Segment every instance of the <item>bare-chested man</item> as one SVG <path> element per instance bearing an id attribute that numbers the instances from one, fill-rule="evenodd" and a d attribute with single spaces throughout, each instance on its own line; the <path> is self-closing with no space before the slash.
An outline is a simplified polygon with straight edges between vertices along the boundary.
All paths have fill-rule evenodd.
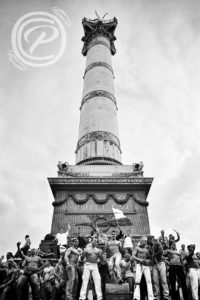
<path id="1" fill-rule="evenodd" d="M 118 282 L 121 283 L 122 283 L 121 275 L 121 271 L 120 264 L 122 256 L 120 251 L 122 246 L 120 240 L 119 242 L 116 238 L 116 232 L 114 231 L 112 231 L 111 236 L 111 241 L 110 239 L 107 243 L 107 248 L 111 256 L 110 259 L 109 263 L 109 267 L 110 275 L 112 275 L 114 270 L 115 269 L 116 269 L 116 273 Z"/>
<path id="2" fill-rule="evenodd" d="M 176 295 L 176 280 L 178 277 L 179 282 L 180 282 L 183 293 L 184 300 L 188 300 L 188 294 L 186 284 L 186 280 L 184 272 L 181 258 L 181 254 L 177 251 L 176 244 L 175 240 L 171 245 L 171 249 L 168 249 L 164 251 L 164 255 L 166 255 L 168 256 L 169 264 L 169 280 L 171 288 L 171 298 L 172 300 L 176 300 L 177 296 Z"/>
<path id="3" fill-rule="evenodd" d="M 150 268 L 149 269 L 150 259 L 150 252 L 148 248 L 147 247 L 147 239 L 146 237 L 142 237 L 138 245 L 133 251 L 132 259 L 136 261 L 136 266 L 135 285 L 136 285 L 133 299 L 136 300 L 140 300 L 140 284 L 142 276 L 142 274 L 144 274 L 147 286 L 148 296 L 148 300 L 153 300 L 154 298 L 152 286 Z"/>
<path id="4" fill-rule="evenodd" d="M 67 273 L 68 277 L 67 286 L 67 299 L 71 300 L 76 298 L 77 294 L 78 278 L 77 270 L 77 266 L 81 253 L 82 255 L 83 250 L 80 248 L 78 248 L 79 242 L 77 238 L 73 238 L 75 239 L 72 239 L 72 246 L 68 248 L 66 252 L 65 253 L 65 259 L 67 266 Z"/>
<path id="5" fill-rule="evenodd" d="M 41 258 L 40 257 L 36 255 L 37 251 L 36 249 L 32 249 L 30 252 L 30 256 L 25 256 L 21 251 L 19 247 L 20 243 L 17 244 L 18 248 L 18 252 L 19 251 L 22 258 L 24 259 L 22 264 L 24 268 L 24 274 L 21 274 L 18 280 L 17 287 L 17 294 L 18 300 L 22 300 L 22 291 L 24 286 L 29 282 L 30 282 L 35 299 L 39 299 L 39 289 L 40 285 L 39 284 L 39 280 L 37 274 L 42 269 L 44 265 Z"/>
<path id="6" fill-rule="evenodd" d="M 124 255 L 124 259 L 121 260 L 120 264 L 122 277 L 127 281 L 129 285 L 129 289 L 132 296 L 133 293 L 134 285 L 134 276 L 132 270 L 132 266 L 131 255 L 127 253 Z"/>
<path id="7" fill-rule="evenodd" d="M 12 259 L 8 259 L 7 262 L 7 264 L 5 268 L 5 277 L 3 282 L 0 286 L 0 299 L 11 299 L 13 296 L 14 298 L 14 293 L 12 293 L 15 289 L 15 282 L 17 274 L 17 270 L 16 269 L 14 263 Z"/>
<path id="8" fill-rule="evenodd" d="M 86 298 L 87 288 L 90 277 L 90 274 L 92 277 L 94 282 L 96 294 L 97 296 L 97 300 L 102 300 L 101 282 L 101 278 L 99 272 L 97 263 L 98 259 L 102 260 L 102 250 L 98 249 L 97 246 L 97 240 L 96 238 L 92 238 L 91 245 L 91 247 L 87 247 L 84 252 L 82 256 L 82 260 L 86 259 L 85 260 L 84 267 L 82 279 L 82 284 L 80 294 L 80 300 L 85 300 Z"/>

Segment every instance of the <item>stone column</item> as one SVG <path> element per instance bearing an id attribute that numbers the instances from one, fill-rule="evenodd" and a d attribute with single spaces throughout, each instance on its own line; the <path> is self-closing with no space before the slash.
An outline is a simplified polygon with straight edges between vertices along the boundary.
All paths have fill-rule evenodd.
<path id="1" fill-rule="evenodd" d="M 82 99 L 80 111 L 79 137 L 76 150 L 76 164 L 121 164 L 121 152 L 118 129 L 117 110 L 117 104 L 115 96 L 114 83 L 114 76 L 112 67 L 111 54 L 114 55 L 116 51 L 114 44 L 115 37 L 114 32 L 117 25 L 117 18 L 107 21 L 100 19 L 92 20 L 84 18 L 82 22 L 84 30 L 84 36 L 82 40 L 84 43 L 82 53 L 86 58 L 86 67 L 84 75 L 84 81 Z"/>

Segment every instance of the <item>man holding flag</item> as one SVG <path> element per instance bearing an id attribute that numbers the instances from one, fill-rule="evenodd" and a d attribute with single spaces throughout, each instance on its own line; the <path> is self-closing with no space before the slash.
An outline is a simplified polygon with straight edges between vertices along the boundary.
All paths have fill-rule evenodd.
<path id="1" fill-rule="evenodd" d="M 111 240 L 107 242 L 107 248 L 111 255 L 109 263 L 109 267 L 110 275 L 113 275 L 114 268 L 116 271 L 117 281 L 120 283 L 122 283 L 121 272 L 120 264 L 122 256 L 121 252 L 122 248 L 121 242 L 116 238 L 116 232 L 114 229 L 111 233 Z M 118 225 L 119 227 L 119 220 L 126 220 L 127 218 L 123 213 L 121 210 L 117 209 L 112 207 L 113 212 Z"/>
<path id="2" fill-rule="evenodd" d="M 121 252 L 120 251 L 122 247 L 121 242 L 117 240 L 116 239 L 116 232 L 113 230 L 111 233 L 111 240 L 107 242 L 107 246 L 108 250 L 111 255 L 109 263 L 109 271 L 111 276 L 113 275 L 114 267 L 116 270 L 117 280 L 120 284 L 122 283 L 121 274 L 121 269 L 120 264 L 122 256 Z"/>

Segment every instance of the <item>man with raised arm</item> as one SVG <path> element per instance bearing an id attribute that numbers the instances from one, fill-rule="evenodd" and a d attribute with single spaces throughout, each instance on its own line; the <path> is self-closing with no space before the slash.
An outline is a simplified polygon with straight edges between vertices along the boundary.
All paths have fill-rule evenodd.
<path id="1" fill-rule="evenodd" d="M 175 242 L 179 242 L 180 240 L 180 233 L 178 233 L 174 228 L 173 230 L 177 235 L 177 239 L 174 238 L 176 237 L 172 234 L 169 235 L 169 247 L 171 250 L 172 243 Z"/>
<path id="2" fill-rule="evenodd" d="M 76 299 L 77 294 L 78 278 L 77 267 L 79 260 L 80 256 L 83 252 L 83 250 L 82 249 L 78 247 L 79 242 L 77 238 L 73 238 L 75 239 L 72 239 L 72 246 L 68 248 L 66 252 L 65 253 L 65 258 L 67 273 L 68 278 L 67 285 L 67 299 L 70 300 Z"/>
<path id="3" fill-rule="evenodd" d="M 23 260 L 24 258 L 22 265 L 24 268 L 24 274 L 21 274 L 18 280 L 17 287 L 17 294 L 18 300 L 22 300 L 23 296 L 23 287 L 29 282 L 32 288 L 33 293 L 36 299 L 38 300 L 40 296 L 39 293 L 40 285 L 37 273 L 42 270 L 44 265 L 42 259 L 35 253 L 37 253 L 37 249 L 31 249 L 30 254 L 30 256 L 25 256 L 21 251 L 20 247 L 20 243 L 17 243 L 18 250 Z"/>
<path id="4" fill-rule="evenodd" d="M 118 282 L 121 284 L 122 282 L 121 275 L 121 271 L 120 264 L 122 256 L 121 252 L 120 252 L 122 247 L 121 242 L 116 239 L 116 232 L 113 230 L 111 233 L 111 241 L 110 239 L 107 243 L 107 248 L 109 252 L 110 256 L 109 267 L 110 275 L 112 276 L 114 268 L 116 269 L 116 273 Z"/>
<path id="5" fill-rule="evenodd" d="M 69 233 L 71 229 L 69 222 L 68 225 L 67 230 L 66 232 L 58 233 L 56 235 L 55 239 L 57 240 L 59 248 L 60 254 L 64 251 L 66 250 L 67 246 L 69 246 L 68 243 Z M 63 230 L 64 232 L 64 229 Z"/>
<path id="6" fill-rule="evenodd" d="M 80 300 L 85 300 L 86 298 L 88 282 L 89 282 L 90 276 L 92 276 L 94 282 L 96 294 L 97 296 L 97 300 L 102 300 L 101 282 L 101 278 L 99 272 L 97 263 L 99 259 L 102 260 L 102 250 L 98 249 L 97 246 L 97 240 L 96 238 L 92 238 L 91 245 L 91 247 L 87 247 L 84 252 L 82 256 L 82 260 L 85 260 L 84 264 L 84 268 L 82 278 L 82 284 L 80 294 Z"/>
<path id="7" fill-rule="evenodd" d="M 140 300 L 140 284 L 143 273 L 146 281 L 148 294 L 148 300 L 153 300 L 154 298 L 151 279 L 150 266 L 149 268 L 151 255 L 149 248 L 147 246 L 147 239 L 144 235 L 144 237 L 142 237 L 137 247 L 133 250 L 132 259 L 136 261 L 136 266 L 135 283 L 136 287 L 135 288 L 133 300 Z"/>

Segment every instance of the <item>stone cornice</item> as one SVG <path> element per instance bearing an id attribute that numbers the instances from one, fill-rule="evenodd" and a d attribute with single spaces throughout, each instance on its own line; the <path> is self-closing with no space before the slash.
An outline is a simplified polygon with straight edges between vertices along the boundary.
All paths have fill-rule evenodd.
<path id="1" fill-rule="evenodd" d="M 104 97 L 110 100 L 115 104 L 117 110 L 116 98 L 109 92 L 104 90 L 96 90 L 94 91 L 93 91 L 85 95 L 82 100 L 80 109 L 81 111 L 81 109 L 85 102 L 86 102 L 91 99 L 95 97 Z"/>
<path id="2" fill-rule="evenodd" d="M 78 142 L 77 144 L 77 148 L 75 152 L 76 154 L 80 148 L 81 147 L 87 143 L 98 140 L 101 141 L 101 140 L 105 141 L 109 141 L 111 143 L 115 144 L 121 152 L 120 146 L 120 142 L 118 138 L 113 134 L 109 132 L 103 131 L 95 131 L 88 133 L 81 137 Z"/>
<path id="3" fill-rule="evenodd" d="M 153 181 L 153 177 L 133 177 L 135 178 L 127 177 L 110 177 L 112 176 L 106 177 L 94 177 L 90 176 L 92 177 L 77 177 L 79 178 L 71 177 L 58 177 L 48 178 L 50 185 L 56 184 L 60 185 L 71 184 L 79 184 L 83 185 L 88 184 L 100 184 L 98 185 L 104 184 L 108 185 L 112 184 L 117 185 L 122 184 L 146 185 L 151 185 Z"/>
<path id="4" fill-rule="evenodd" d="M 114 79 L 114 75 L 112 67 L 108 64 L 104 62 L 99 62 L 101 61 L 92 63 L 90 65 L 89 64 L 85 70 L 85 72 L 83 78 L 85 78 L 86 73 L 90 70 L 96 67 L 104 67 L 111 71 L 111 72 L 113 76 Z"/>
<path id="5" fill-rule="evenodd" d="M 48 178 L 48 181 L 51 188 L 53 194 L 59 191 L 97 191 L 97 192 L 101 191 L 110 191 L 114 190 L 115 192 L 120 191 L 144 191 L 146 196 L 147 196 L 151 187 L 154 178 L 144 177 L 127 178 L 117 177 L 108 177 L 92 176 L 90 177 L 77 177 L 79 178 L 71 177 L 62 177 Z"/>
<path id="6" fill-rule="evenodd" d="M 87 55 L 88 48 L 95 45 L 92 43 L 91 43 L 95 37 L 101 36 L 105 37 L 109 40 L 110 44 L 110 50 L 112 55 L 116 54 L 116 50 L 113 42 L 117 39 L 114 35 L 115 30 L 117 26 L 117 20 L 118 19 L 114 18 L 111 20 L 107 21 L 98 19 L 92 20 L 84 18 L 82 21 L 82 23 L 84 31 L 84 35 L 82 39 L 84 43 L 82 51 L 83 56 Z M 105 46 L 107 46 L 106 42 L 101 41 L 95 41 L 95 44 L 98 43 L 105 44 Z"/>

